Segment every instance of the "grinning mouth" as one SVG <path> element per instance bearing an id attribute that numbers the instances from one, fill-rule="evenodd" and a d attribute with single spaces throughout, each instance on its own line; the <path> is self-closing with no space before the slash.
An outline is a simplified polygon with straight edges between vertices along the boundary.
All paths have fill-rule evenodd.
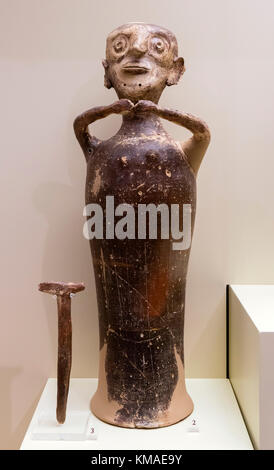
<path id="1" fill-rule="evenodd" d="M 125 71 L 127 73 L 139 74 L 146 73 L 150 70 L 148 67 L 142 65 L 134 64 L 127 64 L 123 66 L 123 71 Z"/>

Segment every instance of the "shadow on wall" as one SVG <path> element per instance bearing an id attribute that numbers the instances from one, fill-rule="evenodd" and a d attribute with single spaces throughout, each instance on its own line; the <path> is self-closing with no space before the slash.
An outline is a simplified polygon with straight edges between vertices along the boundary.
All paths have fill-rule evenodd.
<path id="1" fill-rule="evenodd" d="M 212 337 L 210 333 L 213 329 L 222 332 L 222 334 L 216 337 L 216 346 L 216 350 L 220 351 L 224 364 L 226 359 L 226 350 L 224 346 L 226 343 L 226 339 L 225 335 L 226 329 L 225 324 L 226 320 L 223 313 L 226 307 L 226 296 L 225 293 L 220 300 L 216 302 L 215 307 L 212 307 L 210 318 L 204 326 L 200 335 L 196 337 L 191 348 L 187 347 L 188 353 L 186 359 L 186 377 L 199 378 L 204 377 L 200 370 L 207 370 L 207 377 L 216 377 L 216 369 L 218 366 L 219 357 L 214 358 L 216 362 L 212 361 L 210 367 L 208 363 L 208 356 L 207 352 L 212 348 Z M 191 327 L 191 313 L 188 307 L 188 302 L 186 302 L 187 313 L 186 318 L 185 338 L 188 337 L 186 330 Z M 191 375 L 188 374 L 188 363 L 191 363 Z M 223 374 L 218 377 L 223 378 L 225 374 Z M 203 356 L 201 355 L 201 351 L 205 352 Z"/>
<path id="2" fill-rule="evenodd" d="M 21 373 L 22 369 L 21 367 L 16 367 L 10 368 L 0 367 L 0 417 L 1 421 L 0 432 L 0 449 L 5 450 L 10 450 L 17 449 L 20 447 L 24 434 L 33 414 L 36 405 L 39 399 L 41 392 L 36 396 L 31 405 L 15 428 L 13 427 L 13 423 L 15 420 L 14 411 L 12 405 L 12 388 L 14 379 Z"/>
<path id="3" fill-rule="evenodd" d="M 1 367 L 0 370 L 1 383 L 0 392 L 0 414 L 1 418 L 0 437 L 0 449 L 10 449 L 11 442 L 15 442 L 14 434 L 12 431 L 12 412 L 11 393 L 12 383 L 14 379 L 20 372 L 22 368 L 5 368 Z"/>

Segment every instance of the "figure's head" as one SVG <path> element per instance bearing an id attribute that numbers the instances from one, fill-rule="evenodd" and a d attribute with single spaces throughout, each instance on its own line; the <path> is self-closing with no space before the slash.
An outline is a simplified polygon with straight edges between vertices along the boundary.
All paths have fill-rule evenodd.
<path id="1" fill-rule="evenodd" d="M 143 99 L 151 100 L 157 103 L 165 86 L 169 86 L 177 83 L 184 71 L 184 62 L 183 58 L 178 58 L 178 47 L 176 37 L 168 30 L 159 26 L 141 23 L 130 23 L 121 26 L 110 33 L 107 39 L 106 50 L 106 60 L 102 61 L 105 69 L 105 86 L 108 88 L 114 87 L 119 98 L 127 98 L 134 102 Z"/>

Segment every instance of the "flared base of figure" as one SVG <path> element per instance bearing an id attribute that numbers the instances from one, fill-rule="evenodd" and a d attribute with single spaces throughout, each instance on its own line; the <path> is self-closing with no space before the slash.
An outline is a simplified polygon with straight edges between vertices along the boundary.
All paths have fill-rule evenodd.
<path id="1" fill-rule="evenodd" d="M 157 428 L 172 425 L 188 417 L 193 412 L 193 403 L 186 390 L 185 383 L 184 368 L 180 356 L 175 352 L 177 367 L 177 380 L 173 391 L 168 401 L 166 398 L 165 388 L 157 385 L 157 380 L 151 384 L 150 389 L 156 389 L 154 395 L 150 393 L 148 389 L 141 390 L 137 397 L 129 391 L 136 388 L 136 383 L 130 383 L 133 378 L 129 376 L 126 385 L 127 393 L 121 389 L 119 396 L 119 401 L 111 398 L 108 392 L 107 380 L 105 370 L 107 345 L 105 345 L 100 352 L 100 357 L 99 380 L 97 391 L 91 400 L 91 409 L 95 416 L 103 421 L 116 426 L 131 428 Z"/>

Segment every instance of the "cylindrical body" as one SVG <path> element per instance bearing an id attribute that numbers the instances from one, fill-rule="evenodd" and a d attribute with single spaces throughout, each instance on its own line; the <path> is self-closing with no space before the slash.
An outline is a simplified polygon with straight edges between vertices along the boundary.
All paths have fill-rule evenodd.
<path id="1" fill-rule="evenodd" d="M 163 129 L 159 120 L 154 117 L 125 119 L 120 131 L 112 138 L 100 144 L 88 162 L 86 189 L 86 203 L 96 203 L 105 208 L 106 196 L 114 196 L 114 206 L 124 203 L 132 205 L 135 209 L 136 221 L 135 239 L 99 239 L 94 239 L 90 242 L 96 281 L 100 331 L 100 360 L 98 389 L 91 402 L 92 411 L 104 421 L 124 427 L 158 427 L 172 424 L 188 416 L 194 407 L 186 391 L 184 375 L 184 322 L 186 277 L 190 248 L 183 250 L 174 250 L 172 236 L 161 240 L 161 233 L 157 233 L 157 239 L 150 239 L 148 233 L 145 239 L 138 239 L 137 218 L 138 204 L 164 204 L 170 209 L 172 204 L 178 204 L 182 215 L 184 204 L 191 204 L 191 222 L 192 230 L 194 225 L 196 198 L 196 184 L 195 177 L 178 143 L 174 142 Z"/>

